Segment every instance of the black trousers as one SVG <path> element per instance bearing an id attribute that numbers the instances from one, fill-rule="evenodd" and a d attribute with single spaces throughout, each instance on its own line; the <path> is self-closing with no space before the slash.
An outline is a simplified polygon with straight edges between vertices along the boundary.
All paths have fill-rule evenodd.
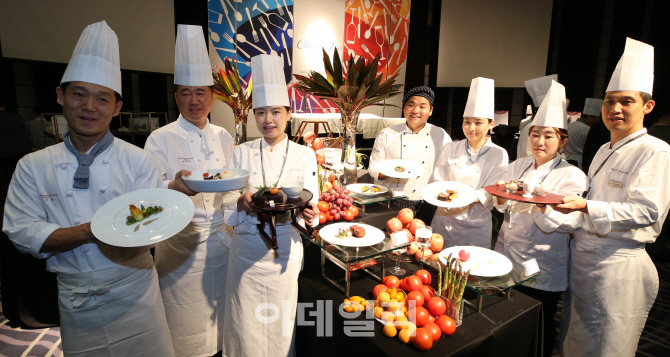
<path id="1" fill-rule="evenodd" d="M 541 302 L 542 304 L 544 334 L 543 341 L 543 357 L 550 357 L 554 348 L 557 335 L 556 330 L 556 326 L 554 318 L 558 308 L 558 303 L 563 293 L 564 292 L 553 292 L 536 289 L 520 285 L 515 288 L 516 290 Z"/>

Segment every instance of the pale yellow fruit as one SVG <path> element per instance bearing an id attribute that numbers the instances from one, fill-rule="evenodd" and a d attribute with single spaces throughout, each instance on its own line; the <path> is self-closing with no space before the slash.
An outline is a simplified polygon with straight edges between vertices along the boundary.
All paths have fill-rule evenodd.
<path id="1" fill-rule="evenodd" d="M 394 321 L 395 317 L 392 313 L 388 311 L 384 311 L 383 313 L 382 311 L 381 317 L 382 321 L 389 322 L 390 322 Z"/>
<path id="2" fill-rule="evenodd" d="M 391 300 L 390 295 L 386 292 L 380 292 L 378 296 L 379 300 L 382 302 L 389 302 Z"/>
<path id="3" fill-rule="evenodd" d="M 414 334 L 415 330 L 416 332 L 417 326 L 412 322 L 408 322 L 408 327 L 405 329 L 410 331 L 410 334 Z"/>
<path id="4" fill-rule="evenodd" d="M 388 310 L 391 311 L 395 311 L 399 309 L 402 305 L 402 303 L 400 303 L 396 300 L 395 299 L 391 299 L 387 304 Z"/>
<path id="5" fill-rule="evenodd" d="M 403 315 L 399 315 L 401 316 L 396 316 L 394 321 L 397 328 L 400 329 L 407 329 L 409 326 L 408 318 Z"/>
<path id="6" fill-rule="evenodd" d="M 398 337 L 399 336 L 400 341 L 406 344 L 409 344 L 411 341 L 411 333 L 409 329 L 401 329 L 403 330 L 400 330 Z"/>
<path id="7" fill-rule="evenodd" d="M 381 318 L 382 314 L 384 311 L 382 307 L 375 307 L 374 310 L 374 314 L 375 318 Z"/>
<path id="8" fill-rule="evenodd" d="M 384 327 L 383 331 L 386 336 L 391 337 L 392 337 L 396 336 L 397 332 L 397 330 L 393 323 L 392 322 L 388 322 Z"/>

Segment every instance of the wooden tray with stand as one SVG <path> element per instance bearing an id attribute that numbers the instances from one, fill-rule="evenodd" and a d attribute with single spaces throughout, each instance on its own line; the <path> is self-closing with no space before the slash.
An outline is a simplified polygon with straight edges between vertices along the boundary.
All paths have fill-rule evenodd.
<path id="1" fill-rule="evenodd" d="M 511 193 L 506 190 L 504 185 L 491 185 L 485 187 L 485 190 L 495 196 L 506 199 L 511 200 L 527 203 L 536 204 L 543 204 L 554 205 L 563 203 L 563 196 L 551 193 L 547 193 L 542 196 L 535 194 L 531 197 L 524 197 L 523 188 L 519 188 L 516 192 Z"/>
<path id="2" fill-rule="evenodd" d="M 269 217 L 268 222 L 272 236 L 270 237 L 264 230 L 266 222 L 263 214 L 258 214 L 260 223 L 257 225 L 261 236 L 270 243 L 273 250 L 277 250 L 277 235 L 275 226 L 273 222 L 272 218 L 278 214 L 282 214 L 290 211 L 291 215 L 291 224 L 302 233 L 313 238 L 314 229 L 307 223 L 304 227 L 297 223 L 296 218 L 295 210 L 308 204 L 314 195 L 309 190 L 303 189 L 302 193 L 297 198 L 288 198 L 281 188 L 278 195 L 268 195 L 269 198 L 264 200 L 253 199 L 250 206 L 262 213 L 266 213 Z M 274 208 L 270 206 L 267 199 L 274 199 Z M 276 199 L 281 195 L 281 200 Z M 267 197 L 264 194 L 263 198 Z"/>

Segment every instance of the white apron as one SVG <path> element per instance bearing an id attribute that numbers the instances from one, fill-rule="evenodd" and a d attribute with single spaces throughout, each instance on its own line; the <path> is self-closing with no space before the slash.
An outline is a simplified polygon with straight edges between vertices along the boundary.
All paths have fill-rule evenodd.
<path id="1" fill-rule="evenodd" d="M 571 243 L 570 287 L 564 296 L 561 331 L 562 351 L 564 356 L 635 356 L 640 336 L 658 291 L 659 281 L 655 266 L 645 251 L 644 244 L 606 239 L 589 239 L 585 241 L 577 237 Z"/>
<path id="2" fill-rule="evenodd" d="M 229 237 L 229 233 L 216 231 L 210 237 L 209 230 L 205 230 L 196 223 L 192 223 L 172 238 L 159 243 L 156 247 L 156 267 L 159 272 L 160 285 L 168 323 L 177 356 L 210 356 L 222 349 L 222 339 L 225 291 L 229 250 L 223 243 L 222 235 Z M 210 239 L 200 239 L 204 233 Z"/>
<path id="3" fill-rule="evenodd" d="M 168 331 L 157 277 L 150 253 L 146 253 L 120 266 L 115 266 L 94 271 L 75 273 L 58 273 L 59 303 L 63 349 L 64 356 L 118 357 L 141 356 L 175 356 L 170 335 Z"/>
<path id="4" fill-rule="evenodd" d="M 191 198 L 195 208 L 194 218 L 188 227 L 171 239 L 161 242 L 156 246 L 155 259 L 168 322 L 177 355 L 196 357 L 213 355 L 222 349 L 222 332 L 228 258 L 231 232 L 226 232 L 221 206 L 222 193 L 199 193 Z M 232 137 L 222 128 L 208 123 L 200 130 L 180 115 L 178 120 L 153 132 L 144 147 L 156 159 L 165 189 L 179 170 L 193 171 L 226 167 L 233 150 Z"/>
<path id="5" fill-rule="evenodd" d="M 475 203 L 459 208 L 438 208 L 432 222 L 433 232 L 440 234 L 444 237 L 446 247 L 472 244 L 473 245 L 490 249 L 491 245 L 492 224 L 491 211 L 493 204 L 493 197 L 485 191 L 484 186 L 495 184 L 503 175 L 508 163 L 506 151 L 488 140 L 476 155 L 470 156 L 468 140 L 464 140 L 447 144 L 436 162 L 435 168 L 431 182 L 446 181 L 453 181 L 463 183 L 475 189 L 476 195 L 481 203 Z"/>

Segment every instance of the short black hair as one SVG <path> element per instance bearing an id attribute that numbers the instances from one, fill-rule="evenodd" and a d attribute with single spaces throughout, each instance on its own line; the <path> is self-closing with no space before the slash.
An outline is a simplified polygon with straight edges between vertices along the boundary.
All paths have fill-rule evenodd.
<path id="1" fill-rule="evenodd" d="M 288 112 L 292 109 L 288 106 L 283 106 L 286 110 Z M 253 111 L 254 115 L 255 113 L 257 108 L 254 108 Z"/>
<path id="2" fill-rule="evenodd" d="M 67 87 L 69 86 L 71 82 L 64 82 L 60 84 L 60 88 L 61 88 L 63 92 L 65 92 Z M 120 94 L 118 92 L 114 91 L 114 94 L 116 102 L 118 102 L 122 100 L 122 98 Z"/>
<path id="3" fill-rule="evenodd" d="M 645 104 L 652 100 L 653 100 L 653 98 L 651 94 L 644 92 L 640 91 L 639 93 L 643 100 L 644 105 Z"/>

